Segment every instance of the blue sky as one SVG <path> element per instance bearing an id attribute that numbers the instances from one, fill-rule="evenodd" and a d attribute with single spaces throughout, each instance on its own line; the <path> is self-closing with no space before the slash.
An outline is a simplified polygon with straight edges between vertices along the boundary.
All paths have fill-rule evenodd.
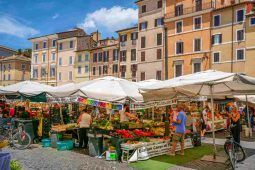
<path id="1" fill-rule="evenodd" d="M 88 33 L 98 30 L 102 33 L 103 37 L 116 36 L 115 31 L 126 27 L 133 26 L 137 21 L 137 8 L 134 0 L 0 0 L 0 45 L 8 46 L 15 49 L 22 48 L 30 48 L 31 44 L 27 39 L 31 37 L 67 30 L 77 26 L 83 28 Z"/>

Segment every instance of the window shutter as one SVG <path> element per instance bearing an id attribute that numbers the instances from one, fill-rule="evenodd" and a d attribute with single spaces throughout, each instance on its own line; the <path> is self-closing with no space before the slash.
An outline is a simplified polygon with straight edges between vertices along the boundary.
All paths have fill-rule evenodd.
<path id="1" fill-rule="evenodd" d="M 215 42 L 215 35 L 213 35 L 212 38 L 212 44 L 216 43 Z"/>
<path id="2" fill-rule="evenodd" d="M 219 42 L 222 43 L 222 34 L 220 34 Z"/>
<path id="3" fill-rule="evenodd" d="M 139 30 L 143 29 L 142 28 L 142 23 L 139 23 Z"/>
<path id="4" fill-rule="evenodd" d="M 157 27 L 157 19 L 155 19 L 155 27 Z"/>

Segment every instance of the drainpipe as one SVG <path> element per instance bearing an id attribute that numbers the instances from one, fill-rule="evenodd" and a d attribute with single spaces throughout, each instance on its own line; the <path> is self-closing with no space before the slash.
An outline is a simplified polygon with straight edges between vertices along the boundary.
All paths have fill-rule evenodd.
<path id="1" fill-rule="evenodd" d="M 234 54 L 234 41 L 233 43 L 234 39 L 234 7 L 233 4 L 231 10 L 232 8 L 232 24 L 231 25 L 232 29 L 231 33 L 232 39 L 231 47 L 232 45 L 231 50 L 231 73 L 233 73 L 233 68 Z"/>
<path id="2" fill-rule="evenodd" d="M 168 80 L 169 77 L 168 72 L 168 31 L 167 26 L 165 29 L 164 27 L 165 37 L 165 50 L 164 48 L 165 52 L 165 80 Z"/>

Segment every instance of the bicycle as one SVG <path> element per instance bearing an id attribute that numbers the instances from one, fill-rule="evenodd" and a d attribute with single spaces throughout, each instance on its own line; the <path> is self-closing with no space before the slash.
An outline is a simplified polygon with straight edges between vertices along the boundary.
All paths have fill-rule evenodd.
<path id="1" fill-rule="evenodd" d="M 30 146 L 32 142 L 31 138 L 29 134 L 25 132 L 24 128 L 24 124 L 20 123 L 18 126 L 18 128 L 13 128 L 11 123 L 7 123 L 7 126 L 4 127 L 4 131 L 5 129 L 3 136 L 7 139 L 10 146 L 11 147 L 13 147 L 17 149 L 22 150 L 26 149 Z"/>
<path id="2" fill-rule="evenodd" d="M 228 129 L 227 131 L 229 132 L 229 136 L 226 137 L 227 139 L 224 145 L 224 149 L 229 158 L 228 160 L 230 161 L 230 165 L 233 170 L 235 170 L 236 166 L 236 164 L 245 160 L 246 156 L 246 155 L 243 148 L 242 147 L 239 143 L 235 142 L 231 131 L 232 128 L 236 126 L 235 125 L 231 125 Z"/>

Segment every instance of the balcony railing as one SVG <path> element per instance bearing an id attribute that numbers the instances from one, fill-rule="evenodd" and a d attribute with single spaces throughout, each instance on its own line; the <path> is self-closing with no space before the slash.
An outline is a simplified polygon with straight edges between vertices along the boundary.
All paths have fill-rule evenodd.
<path id="1" fill-rule="evenodd" d="M 185 8 L 182 10 L 177 11 L 175 8 L 175 11 L 170 13 L 166 14 L 166 18 L 172 18 L 181 16 L 197 12 L 206 10 L 214 8 L 215 6 L 214 2 L 212 1 L 213 2 L 199 4 L 191 7 Z"/>

